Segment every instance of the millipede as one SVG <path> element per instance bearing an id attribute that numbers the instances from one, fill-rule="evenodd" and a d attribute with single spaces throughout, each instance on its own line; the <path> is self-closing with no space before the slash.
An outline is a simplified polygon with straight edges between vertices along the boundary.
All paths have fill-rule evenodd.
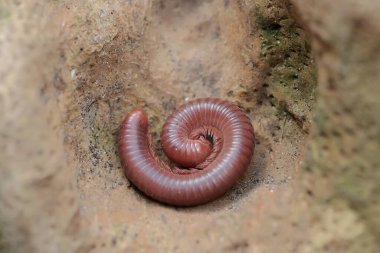
<path id="1" fill-rule="evenodd" d="M 159 158 L 152 144 L 152 137 L 148 130 L 148 117 L 142 109 L 137 108 L 128 113 L 122 123 L 119 133 L 118 147 L 121 163 L 127 178 L 141 191 L 151 198 L 162 203 L 177 206 L 193 206 L 207 203 L 223 195 L 243 176 L 251 161 L 254 151 L 254 131 L 249 117 L 237 106 L 227 101 L 214 98 L 204 98 L 191 101 L 181 106 L 168 117 L 161 132 L 161 142 L 165 155 L 176 165 L 170 165 Z"/>

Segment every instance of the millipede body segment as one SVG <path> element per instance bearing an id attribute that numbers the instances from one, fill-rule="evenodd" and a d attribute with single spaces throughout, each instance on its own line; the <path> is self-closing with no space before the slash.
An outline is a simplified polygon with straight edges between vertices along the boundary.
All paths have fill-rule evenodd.
<path id="1" fill-rule="evenodd" d="M 148 120 L 144 110 L 136 109 L 127 114 L 121 126 L 118 145 L 121 162 L 127 177 L 136 187 L 150 197 L 160 202 L 177 206 L 192 206 L 206 203 L 219 197 L 229 190 L 244 173 L 250 164 L 254 151 L 254 132 L 250 120 L 242 110 L 235 105 L 223 100 L 211 98 L 205 98 L 188 102 L 180 107 L 168 117 L 161 133 L 161 141 L 165 155 L 178 166 L 170 166 L 158 158 L 155 151 L 152 147 L 151 137 L 148 131 Z"/>

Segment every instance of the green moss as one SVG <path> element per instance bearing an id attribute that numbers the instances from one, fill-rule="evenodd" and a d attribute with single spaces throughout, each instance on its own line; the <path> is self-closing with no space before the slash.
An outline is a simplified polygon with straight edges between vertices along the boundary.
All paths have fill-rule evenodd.
<path id="1" fill-rule="evenodd" d="M 279 110 L 287 108 L 293 111 L 297 111 L 310 112 L 315 99 L 316 75 L 316 70 L 309 43 L 305 38 L 305 33 L 292 18 L 289 11 L 291 5 L 285 1 L 271 0 L 259 1 L 255 10 L 256 22 L 260 32 L 261 46 L 260 56 L 268 67 L 266 80 L 268 93 Z M 310 114 L 300 116 L 310 118 Z M 293 108 L 295 107 L 305 107 L 303 108 Z"/>
<path id="2" fill-rule="evenodd" d="M 5 4 L 0 3 L 0 20 L 5 19 L 7 19 L 11 17 L 11 13 L 10 9 L 5 6 L 3 5 Z"/>
<path id="3" fill-rule="evenodd" d="M 78 15 L 75 16 L 75 20 L 77 24 L 78 25 L 82 25 L 84 21 L 82 17 Z"/>
<path id="4" fill-rule="evenodd" d="M 4 253 L 9 252 L 9 247 L 7 245 L 6 240 L 5 242 L 3 234 L 3 230 L 0 224 L 0 253 Z"/>

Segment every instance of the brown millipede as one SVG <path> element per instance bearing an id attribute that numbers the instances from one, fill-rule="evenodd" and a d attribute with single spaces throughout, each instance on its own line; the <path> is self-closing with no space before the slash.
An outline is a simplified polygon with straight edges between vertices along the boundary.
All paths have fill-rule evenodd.
<path id="1" fill-rule="evenodd" d="M 192 101 L 183 105 L 170 115 L 164 125 L 161 135 L 161 140 L 165 155 L 179 167 L 171 167 L 166 163 L 158 158 L 152 146 L 151 137 L 148 131 L 148 120 L 144 110 L 136 109 L 127 114 L 121 126 L 118 145 L 121 162 L 127 177 L 138 189 L 157 201 L 176 206 L 190 206 L 202 204 L 213 200 L 224 194 L 243 175 L 250 163 L 254 150 L 254 132 L 250 120 L 240 108 L 226 101 L 212 98 L 205 98 Z"/>

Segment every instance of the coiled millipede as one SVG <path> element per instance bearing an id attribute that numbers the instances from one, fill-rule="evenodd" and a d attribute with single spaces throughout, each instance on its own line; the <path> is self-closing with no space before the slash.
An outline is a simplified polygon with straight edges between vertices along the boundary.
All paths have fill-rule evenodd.
<path id="1" fill-rule="evenodd" d="M 161 140 L 164 152 L 171 161 L 178 165 L 170 167 L 167 163 L 159 159 L 153 147 L 148 129 L 148 117 L 142 109 L 135 109 L 127 114 L 121 126 L 118 145 L 121 162 L 127 177 L 136 187 L 150 197 L 160 202 L 177 206 L 192 206 L 206 203 L 219 197 L 229 190 L 240 177 L 244 174 L 250 163 L 254 152 L 254 132 L 250 120 L 242 110 L 235 105 L 223 100 L 211 98 L 205 98 L 188 102 L 180 107 L 168 117 L 161 133 Z"/>

